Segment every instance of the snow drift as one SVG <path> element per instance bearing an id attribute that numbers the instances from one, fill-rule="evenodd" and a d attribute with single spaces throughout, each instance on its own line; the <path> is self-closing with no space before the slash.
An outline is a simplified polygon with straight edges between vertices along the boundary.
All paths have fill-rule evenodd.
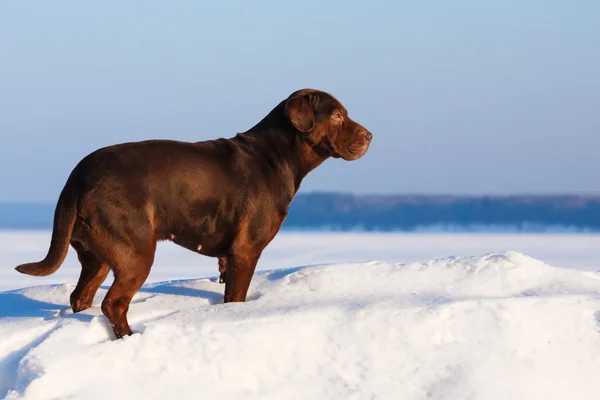
<path id="1" fill-rule="evenodd" d="M 75 315 L 66 310 L 73 285 L 40 286 L 0 293 L 0 398 L 47 399 L 164 398 L 323 399 L 600 399 L 600 273 L 556 268 L 514 251 L 475 257 L 456 257 L 420 263 L 396 264 L 377 262 L 313 266 L 260 272 L 253 279 L 247 303 L 222 304 L 223 286 L 210 279 L 178 281 L 146 285 L 133 301 L 128 315 L 135 335 L 116 342 L 99 308 L 105 290 L 98 292 L 93 309 Z"/>

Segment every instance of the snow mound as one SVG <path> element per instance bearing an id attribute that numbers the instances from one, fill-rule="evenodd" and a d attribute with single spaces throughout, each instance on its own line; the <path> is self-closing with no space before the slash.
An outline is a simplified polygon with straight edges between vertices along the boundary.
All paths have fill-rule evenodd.
<path id="1" fill-rule="evenodd" d="M 600 399 L 600 273 L 555 268 L 514 251 L 475 257 L 458 257 L 407 264 L 377 262 L 312 266 L 259 272 L 254 276 L 247 303 L 222 304 L 223 286 L 212 279 L 177 281 L 146 285 L 133 301 L 128 316 L 135 335 L 116 341 L 98 307 L 107 288 L 100 289 L 92 309 L 75 315 L 68 311 L 68 296 L 75 285 L 40 286 L 0 293 L 0 396 L 9 399 L 103 399 L 107 398 L 158 399 L 234 398 L 257 399 Z"/>

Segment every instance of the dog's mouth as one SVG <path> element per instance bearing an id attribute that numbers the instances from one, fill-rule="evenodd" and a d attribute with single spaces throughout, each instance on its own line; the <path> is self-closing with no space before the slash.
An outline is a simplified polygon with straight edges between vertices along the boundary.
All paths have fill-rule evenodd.
<path id="1" fill-rule="evenodd" d="M 366 140 L 358 140 L 350 143 L 347 147 L 347 151 L 351 157 L 345 159 L 351 160 L 355 160 L 360 158 L 365 155 L 369 147 L 370 142 Z"/>
<path id="2" fill-rule="evenodd" d="M 329 138 L 325 138 L 322 143 L 329 153 L 331 157 L 336 158 L 342 158 L 349 161 L 358 159 L 362 157 L 367 151 L 370 145 L 370 141 L 366 139 L 362 138 L 354 141 L 345 146 L 341 147 L 342 151 L 338 151 Z"/>

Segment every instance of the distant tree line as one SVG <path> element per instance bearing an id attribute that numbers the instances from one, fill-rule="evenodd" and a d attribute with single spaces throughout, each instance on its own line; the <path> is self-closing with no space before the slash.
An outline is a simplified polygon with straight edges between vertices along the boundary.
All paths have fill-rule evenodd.
<path id="1" fill-rule="evenodd" d="M 284 228 L 310 229 L 317 227 L 342 230 L 355 229 L 389 231 L 441 230 L 497 230 L 530 231 L 566 230 L 583 231 L 600 231 L 600 196 L 556 195 L 552 196 L 472 196 L 414 195 L 350 195 L 331 193 L 316 193 L 297 196 L 290 208 Z"/>
<path id="2" fill-rule="evenodd" d="M 457 196 L 435 195 L 356 195 L 333 193 L 298 194 L 290 207 L 288 218 L 281 229 L 287 230 L 348 230 L 387 231 L 450 230 L 467 231 L 498 230 L 535 232 L 540 231 L 563 230 L 600 232 L 600 196 L 571 195 L 511 196 Z M 0 229 L 51 229 L 55 204 L 23 203 L 0 203 Z"/>

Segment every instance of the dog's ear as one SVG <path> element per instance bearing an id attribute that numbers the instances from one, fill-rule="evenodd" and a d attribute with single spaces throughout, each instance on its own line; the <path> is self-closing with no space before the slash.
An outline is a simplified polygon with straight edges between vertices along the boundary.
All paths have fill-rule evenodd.
<path id="1" fill-rule="evenodd" d="M 302 132 L 308 132 L 313 129 L 315 120 L 311 95 L 307 94 L 290 97 L 287 101 L 286 100 L 284 113 L 294 126 L 297 129 Z"/>

